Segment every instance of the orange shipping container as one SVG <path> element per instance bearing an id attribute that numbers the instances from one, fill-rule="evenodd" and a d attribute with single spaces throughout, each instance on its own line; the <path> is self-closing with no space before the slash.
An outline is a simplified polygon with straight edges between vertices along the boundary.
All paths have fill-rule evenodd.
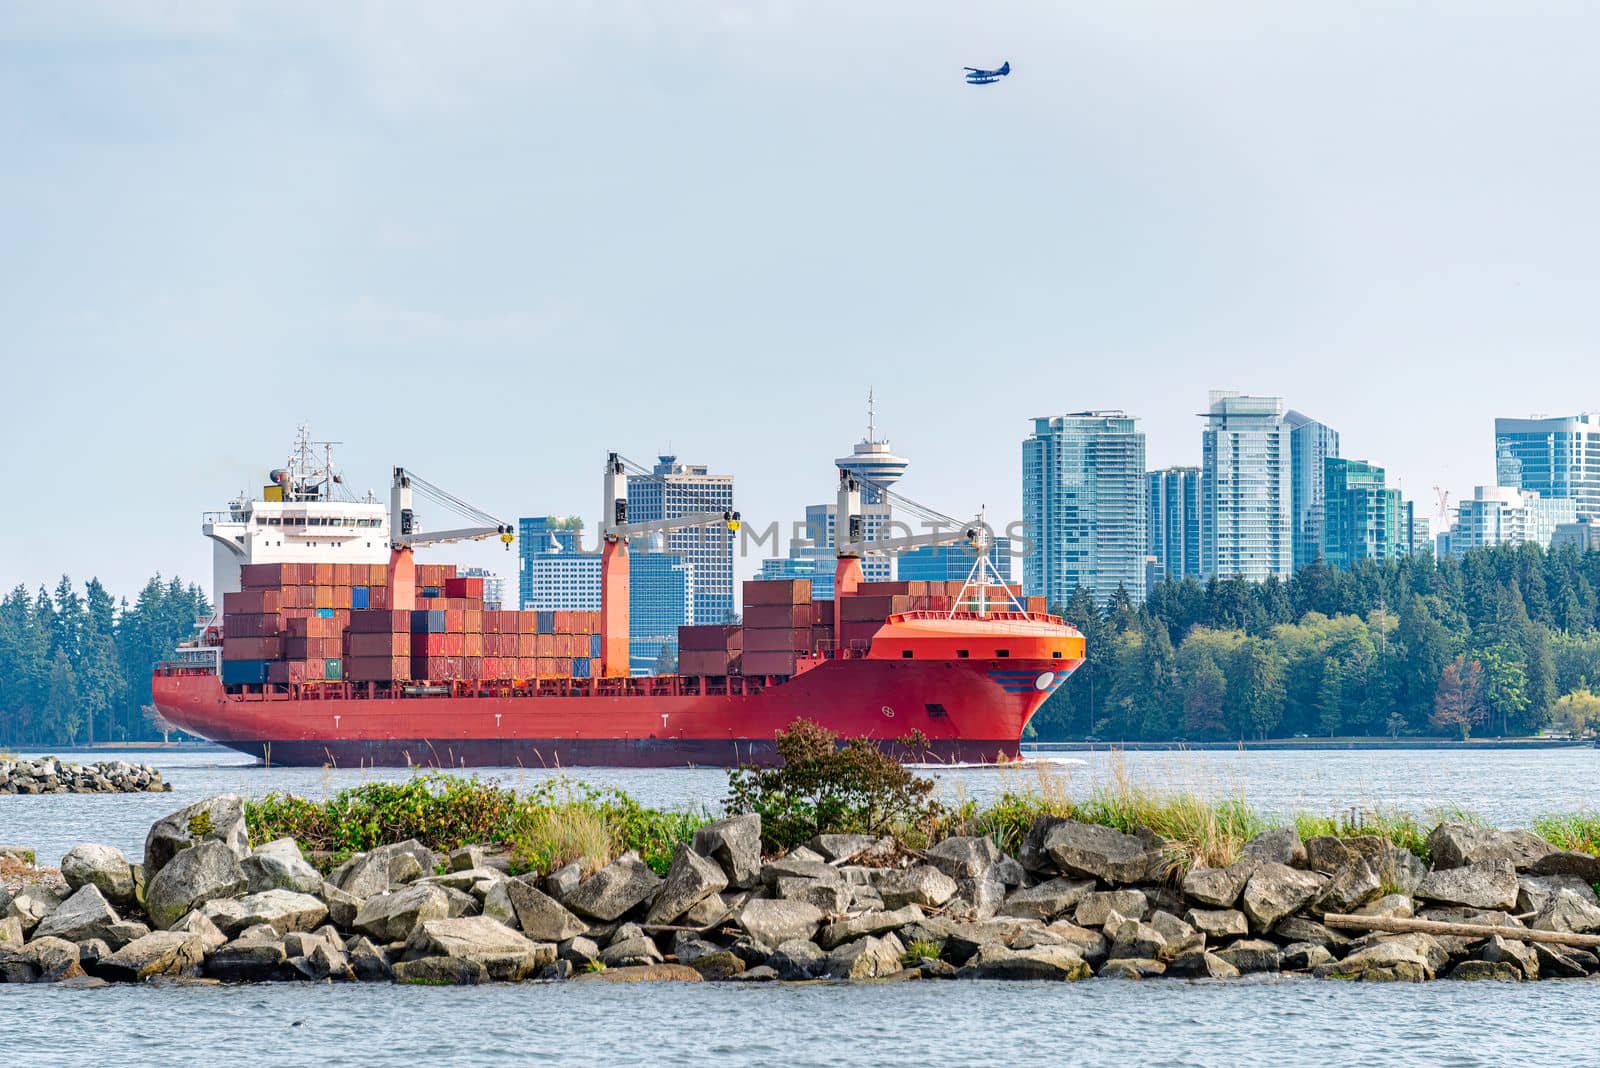
<path id="1" fill-rule="evenodd" d="M 483 623 L 484 612 L 480 609 L 469 609 L 463 611 L 463 630 L 470 634 L 482 634 L 484 630 Z"/>
<path id="2" fill-rule="evenodd" d="M 320 609 L 332 609 L 336 607 L 334 601 L 334 590 L 332 586 L 320 586 L 314 587 L 312 607 Z"/>

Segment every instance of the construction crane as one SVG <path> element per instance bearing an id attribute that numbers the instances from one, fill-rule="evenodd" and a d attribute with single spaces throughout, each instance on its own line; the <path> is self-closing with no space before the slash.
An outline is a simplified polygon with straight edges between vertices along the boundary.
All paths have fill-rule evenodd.
<path id="1" fill-rule="evenodd" d="M 740 514 L 736 511 L 712 508 L 657 520 L 634 522 L 629 520 L 626 479 L 629 465 L 646 477 L 653 477 L 640 466 L 611 451 L 606 462 L 601 527 L 601 599 L 602 677 L 627 677 L 630 672 L 630 611 L 629 538 L 713 525 L 734 532 L 740 528 Z"/>
<path id="2" fill-rule="evenodd" d="M 945 529 L 925 534 L 873 539 L 866 539 L 861 490 L 865 479 L 857 473 L 840 467 L 835 523 L 836 567 L 834 589 L 834 625 L 836 635 L 842 626 L 842 597 L 855 593 L 863 580 L 861 561 L 863 555 L 895 553 L 921 547 L 966 544 L 977 556 L 959 601 L 964 600 L 966 589 L 976 586 L 979 591 L 980 614 L 987 611 L 986 593 L 991 574 L 996 584 L 1005 585 L 987 556 L 991 540 L 982 514 L 966 522 L 959 522 L 891 491 L 877 482 L 872 484 L 889 498 Z"/>
<path id="3" fill-rule="evenodd" d="M 1448 520 L 1451 497 L 1450 492 L 1438 485 L 1432 486 L 1436 496 L 1437 511 L 1440 523 L 1440 530 Z"/>
<path id="4" fill-rule="evenodd" d="M 475 508 L 403 467 L 394 467 L 390 494 L 391 584 L 391 607 L 396 610 L 414 610 L 416 593 L 414 547 L 498 537 L 509 551 L 514 540 L 514 528 L 509 524 Z M 413 505 L 414 493 L 442 508 L 456 513 L 472 525 L 450 529 L 426 532 L 420 531 Z"/>

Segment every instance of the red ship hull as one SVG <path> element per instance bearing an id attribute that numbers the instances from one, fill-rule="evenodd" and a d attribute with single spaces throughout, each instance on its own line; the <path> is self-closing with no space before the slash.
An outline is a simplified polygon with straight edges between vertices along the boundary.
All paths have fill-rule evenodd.
<path id="1" fill-rule="evenodd" d="M 951 762 L 992 762 L 1016 759 L 1023 729 L 1041 704 L 1081 661 L 1018 659 L 981 660 L 829 660 L 758 693 L 641 695 L 559 694 L 528 696 L 432 696 L 320 697 L 226 692 L 215 675 L 200 673 L 159 674 L 153 679 L 154 701 L 163 716 L 185 730 L 271 763 L 302 766 L 669 766 L 689 764 L 722 766 L 773 761 L 775 734 L 801 719 L 814 721 L 844 737 L 867 737 L 889 747 L 916 731 L 928 740 L 916 759 Z"/>

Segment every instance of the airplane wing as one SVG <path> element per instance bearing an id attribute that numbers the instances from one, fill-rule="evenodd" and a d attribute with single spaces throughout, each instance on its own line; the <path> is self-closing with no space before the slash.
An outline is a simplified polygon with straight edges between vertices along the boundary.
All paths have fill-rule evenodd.
<path id="1" fill-rule="evenodd" d="M 964 70 L 972 74 L 983 76 L 988 76 L 996 74 L 998 72 L 977 68 L 969 67 L 965 67 Z"/>

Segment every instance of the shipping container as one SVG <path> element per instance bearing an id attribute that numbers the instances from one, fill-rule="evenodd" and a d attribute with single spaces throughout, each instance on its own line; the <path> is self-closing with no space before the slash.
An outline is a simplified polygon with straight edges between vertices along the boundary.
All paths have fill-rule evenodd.
<path id="1" fill-rule="evenodd" d="M 810 603 L 804 604 L 772 605 L 751 605 L 744 610 L 743 624 L 746 629 L 797 628 L 810 626 L 813 622 L 813 610 Z"/>
<path id="2" fill-rule="evenodd" d="M 394 657 L 350 657 L 345 662 L 345 677 L 351 681 L 408 681 L 411 676 L 411 661 L 409 656 L 398 655 Z"/>
<path id="3" fill-rule="evenodd" d="M 746 608 L 759 605 L 800 605 L 811 601 L 811 581 L 807 579 L 787 579 L 783 580 L 750 580 L 743 583 L 743 603 Z"/>
<path id="4" fill-rule="evenodd" d="M 369 608 L 376 610 L 387 610 L 392 608 L 391 592 L 387 586 L 369 586 Z"/>
<path id="5" fill-rule="evenodd" d="M 333 567 L 332 583 L 337 586 L 352 586 L 355 581 L 352 570 L 352 564 L 336 563 Z"/>
<path id="6" fill-rule="evenodd" d="M 743 653 L 786 652 L 808 651 L 812 632 L 809 627 L 797 628 L 754 629 L 746 627 L 744 631 L 743 640 Z"/>
<path id="7" fill-rule="evenodd" d="M 261 614 L 276 613 L 284 607 L 281 590 L 248 589 L 243 591 L 225 593 L 223 597 L 223 606 L 224 614 Z"/>
<path id="8" fill-rule="evenodd" d="M 840 603 L 841 622 L 881 622 L 887 619 L 889 615 L 913 610 L 912 598 L 904 595 L 883 595 L 861 596 L 846 596 Z"/>
<path id="9" fill-rule="evenodd" d="M 222 656 L 224 660 L 272 660 L 279 657 L 281 648 L 279 636 L 266 636 L 262 637 L 224 637 Z"/>
<path id="10" fill-rule="evenodd" d="M 261 637 L 275 635 L 281 630 L 282 620 L 278 614 L 246 614 L 244 615 L 224 615 L 223 633 L 225 637 Z"/>
<path id="11" fill-rule="evenodd" d="M 298 685 L 306 681 L 304 663 L 300 661 L 281 660 L 268 663 L 268 681 L 273 684 L 280 685 Z"/>
<path id="12" fill-rule="evenodd" d="M 724 676 L 730 674 L 734 655 L 724 651 L 708 650 L 691 650 L 685 651 L 680 649 L 678 673 L 689 676 Z"/>
<path id="13" fill-rule="evenodd" d="M 847 622 L 842 624 L 836 637 L 836 647 L 840 649 L 862 651 L 869 649 L 871 640 L 882 627 L 883 623 L 875 620 L 865 622 Z"/>
<path id="14" fill-rule="evenodd" d="M 365 658 L 382 657 L 395 658 L 410 655 L 412 648 L 412 636 L 408 633 L 365 633 L 352 631 L 348 638 L 349 655 L 353 658 Z"/>
<path id="15" fill-rule="evenodd" d="M 573 658 L 572 665 L 572 677 L 586 679 L 591 677 L 591 671 L 590 669 L 591 661 L 588 657 Z"/>
<path id="16" fill-rule="evenodd" d="M 268 661 L 264 659 L 254 660 L 225 660 L 222 664 L 222 685 L 264 685 L 268 680 Z"/>
<path id="17" fill-rule="evenodd" d="M 410 630 L 414 633 L 442 633 L 446 631 L 446 614 L 443 610 L 429 609 L 419 609 L 411 612 Z"/>
<path id="18" fill-rule="evenodd" d="M 446 596 L 482 600 L 484 584 L 482 577 L 454 577 L 446 580 L 444 584 Z"/>
<path id="19" fill-rule="evenodd" d="M 742 673 L 746 676 L 793 675 L 796 659 L 793 652 L 753 652 L 746 650 L 741 656 Z"/>
<path id="20" fill-rule="evenodd" d="M 240 569 L 240 581 L 242 589 L 251 590 L 277 589 L 298 582 L 298 565 L 279 563 L 243 564 Z"/>
<path id="21" fill-rule="evenodd" d="M 350 624 L 350 630 L 365 633 L 392 633 L 409 632 L 411 613 L 403 611 L 373 610 L 353 612 Z"/>
<path id="22" fill-rule="evenodd" d="M 600 658 L 603 654 L 603 640 L 601 635 L 597 634 L 590 634 L 588 644 L 588 654 L 590 658 Z"/>

